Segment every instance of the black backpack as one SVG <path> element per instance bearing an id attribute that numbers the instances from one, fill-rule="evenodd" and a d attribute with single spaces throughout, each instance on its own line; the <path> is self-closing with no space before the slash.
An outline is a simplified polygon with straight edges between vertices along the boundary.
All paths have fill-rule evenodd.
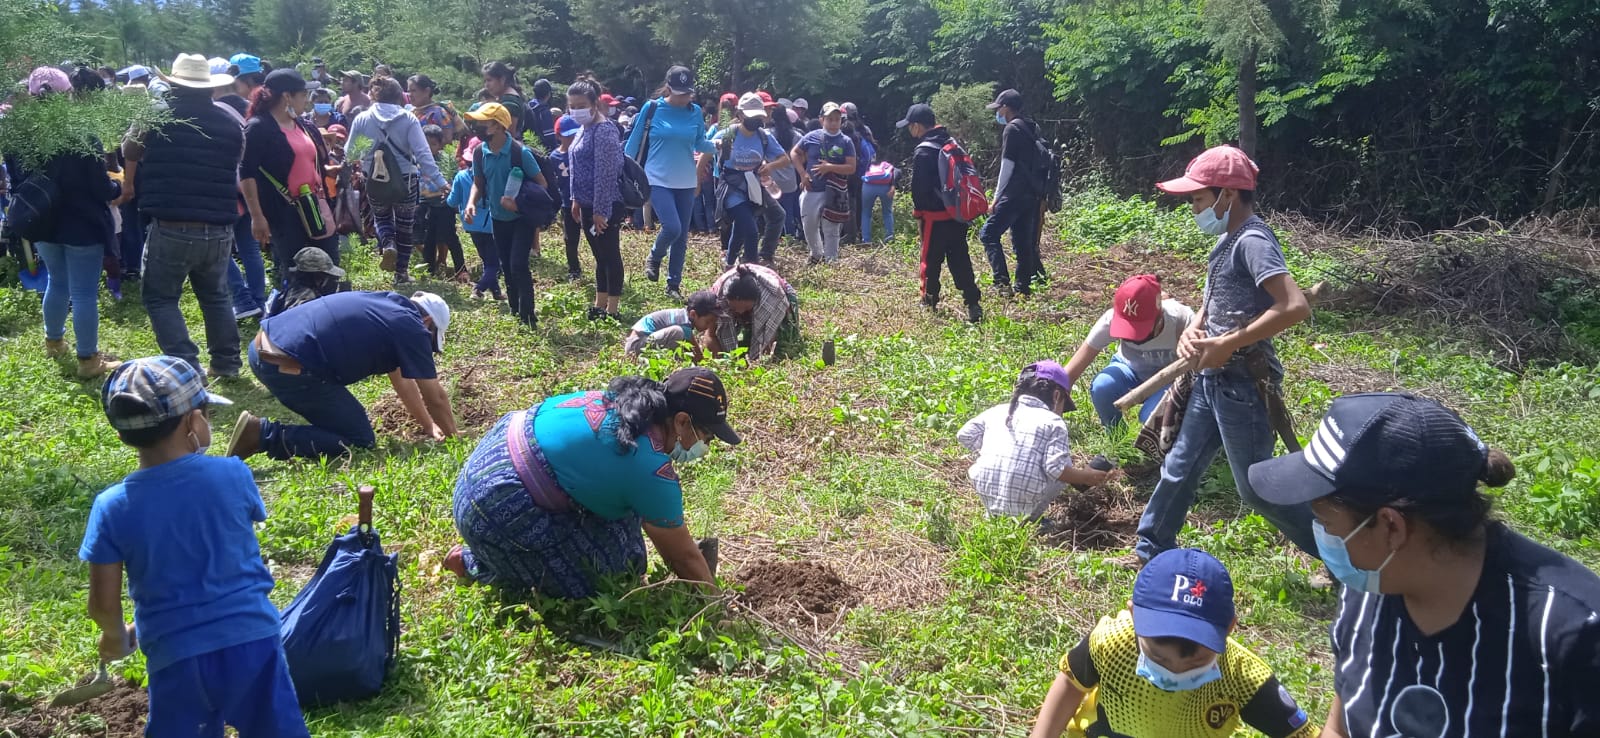
<path id="1" fill-rule="evenodd" d="M 392 142 L 388 125 L 380 122 L 379 129 L 383 138 L 373 143 L 373 171 L 365 173 L 366 177 L 365 191 L 372 204 L 387 205 L 402 204 L 411 197 L 411 191 L 400 165 L 400 153 Z M 420 167 L 417 161 L 407 153 L 404 159 L 410 162 L 420 177 Z M 379 157 L 384 161 L 384 176 L 381 180 L 377 176 Z M 398 118 L 390 121 L 391 125 Z"/>
<path id="2" fill-rule="evenodd" d="M 1063 206 L 1062 183 L 1062 175 L 1063 163 L 1058 153 L 1037 134 L 1035 140 L 1038 170 L 1036 179 L 1040 189 L 1040 196 L 1047 210 L 1051 212 L 1059 212 Z"/>
<path id="3" fill-rule="evenodd" d="M 6 229 L 28 241 L 41 241 L 50 237 L 56 222 L 56 210 L 61 197 L 59 186 L 46 170 L 41 169 L 31 173 L 12 192 L 10 206 L 6 213 Z"/>
<path id="4" fill-rule="evenodd" d="M 532 156 L 540 173 L 545 176 L 546 184 L 542 186 L 530 177 L 525 176 L 517 193 L 510 193 L 515 198 L 520 216 L 529 220 L 535 227 L 540 229 L 550 226 L 555 220 L 562 206 L 562 200 L 553 175 L 557 170 L 547 157 L 537 150 L 527 147 L 515 139 L 507 137 L 512 146 L 513 166 L 520 166 L 522 161 L 521 152 L 526 151 Z M 481 143 L 474 161 L 481 161 L 487 150 L 487 143 Z"/>

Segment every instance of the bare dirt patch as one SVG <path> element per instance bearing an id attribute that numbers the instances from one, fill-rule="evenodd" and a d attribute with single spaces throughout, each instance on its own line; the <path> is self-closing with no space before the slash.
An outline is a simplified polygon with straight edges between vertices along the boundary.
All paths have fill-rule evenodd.
<path id="1" fill-rule="evenodd" d="M 821 562 L 767 560 L 745 566 L 735 577 L 746 586 L 739 599 L 751 608 L 764 613 L 789 615 L 788 610 L 796 607 L 814 616 L 839 617 L 847 610 L 860 602 L 860 590 L 842 579 L 832 566 Z"/>
<path id="2" fill-rule="evenodd" d="M 1045 536 L 1046 540 L 1056 545 L 1076 550 L 1102 550 L 1126 548 L 1133 543 L 1142 509 L 1131 497 L 1103 486 L 1082 492 L 1070 491 L 1052 504 L 1045 516 L 1053 530 Z"/>
<path id="3" fill-rule="evenodd" d="M 105 695 L 80 705 L 60 708 L 49 708 L 46 702 L 0 715 L 0 735 L 13 735 L 19 738 L 65 738 L 69 737 L 102 738 L 134 738 L 143 734 L 148 708 L 148 696 L 145 690 L 124 679 L 116 678 L 113 690 Z"/>

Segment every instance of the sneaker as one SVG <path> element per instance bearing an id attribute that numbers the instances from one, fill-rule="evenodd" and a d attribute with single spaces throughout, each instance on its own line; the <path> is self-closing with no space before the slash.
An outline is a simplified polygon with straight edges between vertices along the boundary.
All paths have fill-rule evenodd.
<path id="1" fill-rule="evenodd" d="M 400 286 L 413 284 L 415 280 L 406 272 L 396 272 L 394 276 L 394 284 L 398 287 Z"/>
<path id="2" fill-rule="evenodd" d="M 660 273 L 660 262 L 658 261 L 647 259 L 645 273 L 646 278 L 651 282 L 655 282 L 659 281 Z"/>
<path id="3" fill-rule="evenodd" d="M 678 287 L 668 287 L 665 292 L 665 295 L 669 298 L 677 302 L 683 302 L 685 299 Z"/>
<path id="4" fill-rule="evenodd" d="M 567 275 L 567 281 L 570 283 L 578 283 L 584 280 L 583 273 L 576 271 L 570 271 Z"/>
<path id="5" fill-rule="evenodd" d="M 1026 287 L 1020 284 L 1013 287 L 1014 294 L 1021 297 L 1031 297 L 1031 287 Z"/>
<path id="6" fill-rule="evenodd" d="M 981 322 L 983 318 L 983 312 L 981 306 L 977 304 L 972 304 L 967 306 L 967 316 L 968 322 L 976 324 Z"/>
<path id="7" fill-rule="evenodd" d="M 613 312 L 609 313 L 603 313 L 604 318 L 614 322 L 619 325 L 628 325 L 619 314 L 621 313 Z"/>
<path id="8" fill-rule="evenodd" d="M 261 435 L 261 419 L 246 411 L 242 411 L 238 417 L 230 437 L 229 443 L 226 449 L 226 455 L 243 459 L 247 459 L 260 451 Z"/>
<path id="9" fill-rule="evenodd" d="M 241 372 L 239 368 L 220 370 L 214 367 L 208 367 L 206 374 L 208 380 L 218 380 L 235 379 L 239 377 Z"/>
<path id="10" fill-rule="evenodd" d="M 45 350 L 47 358 L 57 358 L 67 356 L 72 351 L 64 339 L 47 339 L 45 343 Z"/>
<path id="11" fill-rule="evenodd" d="M 260 317 L 264 313 L 261 307 L 255 307 L 243 311 L 235 310 L 234 313 L 236 321 L 243 321 L 248 319 Z"/>
<path id="12" fill-rule="evenodd" d="M 591 306 L 587 311 L 586 317 L 589 321 L 594 322 L 602 320 L 607 316 L 603 309 Z"/>
<path id="13" fill-rule="evenodd" d="M 817 256 L 813 255 L 808 258 L 807 263 L 808 266 L 815 266 L 823 263 L 822 257 Z"/>
<path id="14" fill-rule="evenodd" d="M 78 362 L 77 375 L 79 379 L 90 379 L 98 377 L 116 369 L 122 362 L 113 359 L 103 353 L 97 353 L 87 358 L 79 358 Z"/>
<path id="15" fill-rule="evenodd" d="M 933 310 L 937 308 L 939 297 L 936 295 L 923 295 L 919 301 L 921 306 L 929 310 Z"/>
<path id="16" fill-rule="evenodd" d="M 474 288 L 471 293 L 471 299 L 475 301 L 480 301 L 484 300 L 486 296 L 483 290 Z"/>
<path id="17" fill-rule="evenodd" d="M 396 266 L 398 257 L 396 249 L 392 248 L 385 248 L 381 251 L 380 268 L 384 271 L 393 272 Z"/>
<path id="18" fill-rule="evenodd" d="M 495 301 L 505 301 L 504 293 L 497 291 L 492 293 L 492 296 Z"/>
<path id="19" fill-rule="evenodd" d="M 1000 297 L 1004 299 L 1011 299 L 1014 295 L 1013 288 L 1008 284 L 1003 283 L 995 286 L 995 290 Z"/>

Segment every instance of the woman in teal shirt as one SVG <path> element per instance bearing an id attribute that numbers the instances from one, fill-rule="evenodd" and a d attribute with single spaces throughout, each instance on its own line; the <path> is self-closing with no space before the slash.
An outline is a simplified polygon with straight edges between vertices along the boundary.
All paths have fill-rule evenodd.
<path id="1" fill-rule="evenodd" d="M 646 275 L 652 282 L 659 279 L 662 260 L 670 255 L 666 293 L 681 302 L 680 288 L 687 243 L 687 234 L 697 187 L 695 152 L 712 153 L 713 149 L 705 134 L 705 124 L 700 106 L 694 103 L 693 73 L 684 66 L 670 68 L 656 99 L 648 102 L 638 115 L 625 147 L 625 154 L 641 162 L 651 186 L 650 205 L 660 222 L 660 229 L 648 259 Z M 648 146 L 643 143 L 648 134 Z"/>
<path id="2" fill-rule="evenodd" d="M 462 578 L 510 589 L 534 589 L 547 596 L 572 599 L 593 596 L 600 580 L 614 576 L 641 576 L 647 568 L 641 528 L 679 578 L 714 584 L 713 572 L 685 525 L 682 490 L 674 465 L 703 456 L 712 437 L 734 446 L 741 440 L 726 420 L 727 396 L 719 377 L 708 369 L 690 368 L 673 373 L 663 384 L 638 376 L 615 378 L 608 389 L 550 397 L 531 409 L 505 415 L 480 442 L 458 475 L 453 504 L 454 521 L 465 543 L 449 551 L 444 566 Z"/>

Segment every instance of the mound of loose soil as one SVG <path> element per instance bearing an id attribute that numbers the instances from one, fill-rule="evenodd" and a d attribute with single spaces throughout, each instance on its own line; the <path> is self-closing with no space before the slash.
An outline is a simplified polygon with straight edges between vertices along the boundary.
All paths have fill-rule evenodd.
<path id="1" fill-rule="evenodd" d="M 19 738 L 135 738 L 142 735 L 148 710 L 148 697 L 145 690 L 126 680 L 117 679 L 112 692 L 81 705 L 61 708 L 49 708 L 46 701 L 32 707 L 0 715 L 0 735 L 13 735 Z"/>
<path id="2" fill-rule="evenodd" d="M 493 393 L 488 383 L 481 375 L 487 372 L 480 366 L 471 366 L 462 374 L 456 382 L 451 400 L 461 428 L 487 428 L 499 419 L 500 413 L 496 411 Z"/>
<path id="3" fill-rule="evenodd" d="M 860 602 L 859 589 L 843 580 L 828 564 L 798 561 L 767 561 L 754 562 L 741 569 L 736 578 L 746 586 L 739 599 L 756 611 L 780 610 L 791 603 L 812 614 L 835 614 Z"/>
<path id="4" fill-rule="evenodd" d="M 1052 542 L 1075 549 L 1093 549 L 1098 550 L 1122 548 L 1133 543 L 1141 512 L 1127 500 L 1105 488 L 1093 488 L 1083 492 L 1069 491 L 1049 507 L 1046 517 L 1053 529 L 1047 536 Z"/>

